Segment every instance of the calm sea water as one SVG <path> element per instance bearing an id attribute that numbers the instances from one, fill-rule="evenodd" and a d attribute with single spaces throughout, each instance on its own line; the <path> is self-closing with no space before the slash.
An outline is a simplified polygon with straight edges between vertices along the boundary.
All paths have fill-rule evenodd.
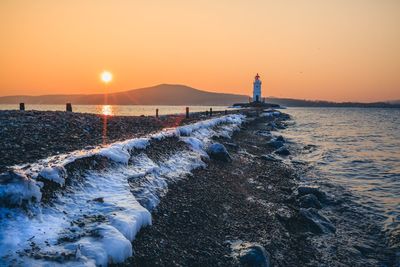
<path id="1" fill-rule="evenodd" d="M 186 106 L 166 106 L 160 105 L 156 106 L 146 105 L 73 105 L 73 111 L 80 113 L 89 113 L 110 115 L 131 116 L 138 116 L 143 115 L 147 116 L 151 115 L 155 115 L 156 109 L 159 109 L 159 115 L 177 114 L 181 114 L 185 113 Z M 50 105 L 26 104 L 25 106 L 26 110 L 53 111 L 65 111 L 66 107 L 65 105 Z M 190 106 L 190 112 L 203 112 L 210 109 L 210 107 L 213 108 L 213 111 L 220 111 L 228 108 L 225 106 Z M 14 110 L 19 109 L 19 104 L 0 104 L 0 110 Z"/>
<path id="2" fill-rule="evenodd" d="M 337 183 L 353 192 L 357 197 L 357 201 L 364 206 L 368 207 L 371 211 L 385 217 L 384 227 L 388 229 L 400 228 L 400 109 L 372 109 L 344 108 L 291 108 L 284 111 L 292 116 L 294 124 L 283 131 L 287 138 L 297 144 L 306 145 L 316 145 L 315 149 L 310 153 L 301 153 L 298 158 L 311 164 L 313 175 Z"/>

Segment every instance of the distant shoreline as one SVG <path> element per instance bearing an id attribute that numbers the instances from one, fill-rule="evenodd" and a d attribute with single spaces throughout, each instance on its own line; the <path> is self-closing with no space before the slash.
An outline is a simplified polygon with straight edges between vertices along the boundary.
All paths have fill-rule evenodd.
<path id="1" fill-rule="evenodd" d="M 155 86 L 130 90 L 121 92 L 111 93 L 108 94 L 108 100 L 107 104 L 112 105 L 156 105 L 160 106 L 164 105 L 175 106 L 230 106 L 234 103 L 249 103 L 249 96 L 236 94 L 210 92 L 178 84 L 160 84 Z M 0 104 L 18 104 L 22 102 L 28 105 L 33 104 L 65 105 L 67 103 L 72 103 L 72 105 L 104 105 L 104 94 L 78 95 L 59 94 L 57 95 L 48 95 L 30 96 L 24 95 L 6 96 L 0 97 Z M 272 97 L 266 97 L 265 101 L 272 104 L 276 104 L 285 107 L 373 107 L 400 108 L 400 100 L 365 103 L 353 102 L 341 102 L 341 103 L 322 100 L 310 100 Z"/>

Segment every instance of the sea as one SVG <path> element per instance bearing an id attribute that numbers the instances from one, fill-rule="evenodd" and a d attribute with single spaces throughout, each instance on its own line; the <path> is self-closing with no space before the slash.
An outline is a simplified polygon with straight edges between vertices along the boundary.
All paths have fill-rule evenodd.
<path id="1" fill-rule="evenodd" d="M 186 106 L 177 106 L 159 105 L 155 106 L 151 105 L 72 105 L 73 112 L 82 113 L 88 113 L 108 115 L 123 116 L 154 116 L 156 113 L 157 108 L 159 115 L 182 114 L 186 112 Z M 66 111 L 66 105 L 55 105 L 33 104 L 25 104 L 25 110 L 52 111 Z M 192 112 L 204 112 L 211 108 L 215 111 L 222 111 L 229 108 L 226 106 L 188 106 L 191 113 Z M 0 110 L 15 110 L 19 109 L 19 104 L 0 104 Z"/>
<path id="2" fill-rule="evenodd" d="M 304 146 L 311 145 L 313 149 L 298 153 L 297 158 L 307 163 L 311 167 L 304 175 L 331 182 L 340 186 L 354 194 L 354 200 L 371 212 L 382 218 L 382 227 L 386 230 L 400 229 L 400 109 L 362 108 L 289 108 L 283 111 L 292 116 L 292 124 L 283 131 L 284 135 L 298 146 Z"/>

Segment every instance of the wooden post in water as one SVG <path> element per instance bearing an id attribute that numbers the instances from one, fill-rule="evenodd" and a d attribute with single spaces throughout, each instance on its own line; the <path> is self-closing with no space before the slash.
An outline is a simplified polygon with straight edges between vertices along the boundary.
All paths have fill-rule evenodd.
<path id="1" fill-rule="evenodd" d="M 189 107 L 186 107 L 186 118 L 189 118 Z"/>
<path id="2" fill-rule="evenodd" d="M 212 108 L 210 108 L 210 118 L 212 115 Z"/>
<path id="3" fill-rule="evenodd" d="M 226 116 L 228 113 L 226 109 L 224 113 L 225 113 Z"/>
<path id="4" fill-rule="evenodd" d="M 24 103 L 20 103 L 19 105 L 19 109 L 20 111 L 24 111 L 25 109 L 25 104 Z"/>
<path id="5" fill-rule="evenodd" d="M 159 109 L 157 107 L 156 112 L 156 118 L 160 117 L 159 116 Z"/>
<path id="6" fill-rule="evenodd" d="M 72 104 L 70 103 L 66 103 L 66 111 L 68 112 L 72 112 Z"/>
<path id="7" fill-rule="evenodd" d="M 209 115 L 209 111 L 207 109 L 205 113 L 206 115 L 207 117 Z"/>

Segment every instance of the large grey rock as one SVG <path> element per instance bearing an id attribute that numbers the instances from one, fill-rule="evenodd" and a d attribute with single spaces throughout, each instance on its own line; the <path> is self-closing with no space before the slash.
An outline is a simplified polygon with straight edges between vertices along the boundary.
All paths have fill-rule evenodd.
<path id="1" fill-rule="evenodd" d="M 290 151 L 285 147 L 281 147 L 274 151 L 275 154 L 282 156 L 286 156 L 290 155 Z"/>
<path id="2" fill-rule="evenodd" d="M 275 140 L 272 140 L 268 142 L 267 141 L 267 145 L 268 145 L 276 149 L 280 148 L 284 146 L 284 142 L 280 141 L 273 139 Z"/>
<path id="3" fill-rule="evenodd" d="M 319 213 L 318 210 L 312 208 L 304 209 L 306 208 L 301 208 L 298 215 L 298 222 L 303 230 L 318 234 L 321 234 L 332 233 L 336 232 L 336 229 L 329 219 L 328 219 Z"/>
<path id="4" fill-rule="evenodd" d="M 270 256 L 268 252 L 261 245 L 255 244 L 241 251 L 240 256 L 240 262 L 242 266 L 255 267 L 269 267 L 270 265 Z"/>
<path id="5" fill-rule="evenodd" d="M 229 161 L 231 161 L 231 157 L 227 150 L 226 150 L 225 146 L 219 143 L 214 143 L 208 147 L 207 152 L 211 159 L 228 162 Z"/>
<path id="6" fill-rule="evenodd" d="M 308 194 L 300 197 L 299 201 L 302 208 L 312 208 L 321 209 L 322 207 L 321 203 L 320 202 L 317 197 L 313 194 Z"/>
<path id="7" fill-rule="evenodd" d="M 328 199 L 326 193 L 320 190 L 320 188 L 315 186 L 299 186 L 297 190 L 298 190 L 298 195 L 301 196 L 313 194 L 314 195 L 318 198 L 319 201 L 323 202 L 327 202 Z"/>

